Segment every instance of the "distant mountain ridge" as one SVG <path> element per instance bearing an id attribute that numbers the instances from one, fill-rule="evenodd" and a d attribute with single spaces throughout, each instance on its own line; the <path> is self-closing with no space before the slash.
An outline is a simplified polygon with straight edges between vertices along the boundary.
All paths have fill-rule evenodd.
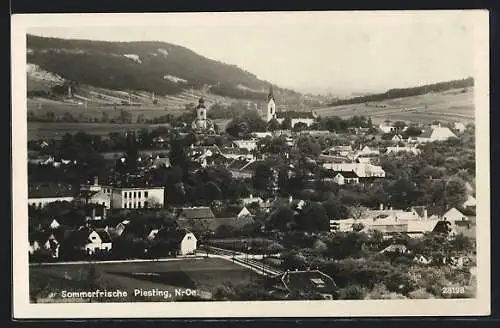
<path id="1" fill-rule="evenodd" d="M 272 83 L 260 79 L 255 75 L 238 67 L 207 58 L 181 46 L 159 41 L 119 42 L 63 39 L 43 37 L 27 34 L 27 63 L 54 76 L 80 84 L 114 90 L 133 90 L 154 93 L 160 95 L 174 95 L 190 89 L 200 90 L 206 85 L 210 86 L 210 94 L 238 99 L 259 100 L 264 99 Z M 292 90 L 273 85 L 274 93 L 280 93 L 285 97 L 298 98 L 300 94 Z"/>
<path id="2" fill-rule="evenodd" d="M 359 104 L 367 102 L 373 102 L 391 99 L 408 97 L 421 95 L 433 92 L 441 92 L 453 89 L 458 89 L 462 88 L 465 89 L 474 86 L 474 80 L 471 76 L 463 79 L 448 81 L 414 87 L 393 89 L 388 90 L 384 93 L 380 93 L 337 100 L 333 101 L 330 106 L 346 105 L 351 104 Z"/>

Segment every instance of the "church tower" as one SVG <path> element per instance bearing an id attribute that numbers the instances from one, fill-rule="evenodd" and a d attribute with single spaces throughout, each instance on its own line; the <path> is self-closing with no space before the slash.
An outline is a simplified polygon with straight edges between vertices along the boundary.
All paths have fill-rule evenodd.
<path id="1" fill-rule="evenodd" d="M 276 106 L 273 91 L 272 86 L 269 91 L 268 98 L 267 113 L 266 117 L 266 121 L 268 122 L 274 118 L 276 117 Z"/>

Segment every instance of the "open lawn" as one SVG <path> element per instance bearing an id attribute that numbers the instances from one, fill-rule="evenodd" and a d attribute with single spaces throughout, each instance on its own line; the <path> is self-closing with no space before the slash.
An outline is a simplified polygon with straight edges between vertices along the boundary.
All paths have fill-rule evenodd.
<path id="1" fill-rule="evenodd" d="M 173 296 L 176 289 L 194 289 L 201 298 L 209 298 L 214 288 L 226 282 L 235 281 L 242 282 L 258 278 L 256 274 L 249 270 L 230 261 L 217 258 L 204 258 L 202 259 L 186 259 L 162 262 L 105 263 L 94 264 L 98 271 L 100 288 L 127 290 L 129 296 L 134 294 L 134 289 L 153 290 L 168 290 Z M 49 289 L 57 293 L 63 290 L 81 291 L 86 282 L 85 278 L 90 266 L 86 264 L 63 264 L 59 265 L 30 266 L 30 292 L 47 282 L 51 282 Z M 136 301 L 157 301 L 174 300 L 174 298 L 152 297 L 143 298 L 135 297 Z"/>
<path id="2" fill-rule="evenodd" d="M 326 117 L 331 116 L 337 116 L 343 118 L 351 117 L 355 115 L 361 116 L 368 116 L 372 118 L 373 122 L 380 123 L 387 119 L 393 121 L 400 120 L 410 122 L 430 123 L 435 120 L 446 122 L 452 122 L 459 121 L 465 123 L 473 123 L 475 117 L 474 96 L 473 89 L 469 88 L 465 93 L 461 89 L 448 91 L 440 93 L 433 93 L 417 96 L 393 99 L 377 102 L 369 102 L 365 103 L 326 107 L 315 109 L 318 115 Z M 486 107 L 485 112 L 489 111 Z"/>

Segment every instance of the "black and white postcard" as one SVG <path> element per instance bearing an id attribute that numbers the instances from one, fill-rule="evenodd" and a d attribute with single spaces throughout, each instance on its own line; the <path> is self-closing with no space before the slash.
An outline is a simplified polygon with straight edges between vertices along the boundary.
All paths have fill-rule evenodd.
<path id="1" fill-rule="evenodd" d="M 14 318 L 296 317 L 423 316 L 489 315 L 490 311 L 489 12 L 480 10 L 428 11 L 188 13 L 152 14 L 56 14 L 16 15 L 12 16 L 13 256 Z"/>

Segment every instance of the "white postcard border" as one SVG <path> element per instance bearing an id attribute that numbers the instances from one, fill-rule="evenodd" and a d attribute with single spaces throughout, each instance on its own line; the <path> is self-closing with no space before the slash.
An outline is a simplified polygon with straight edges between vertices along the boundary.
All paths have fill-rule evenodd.
<path id="1" fill-rule="evenodd" d="M 489 84 L 489 27 L 488 10 L 463 10 L 461 18 L 473 20 L 476 33 L 475 82 L 476 130 L 477 213 L 480 223 L 477 227 L 477 297 L 473 299 L 445 300 L 430 299 L 420 300 L 377 300 L 301 301 L 211 302 L 121 303 L 63 304 L 29 304 L 28 273 L 27 171 L 26 71 L 26 32 L 29 27 L 40 26 L 135 26 L 181 24 L 189 25 L 202 23 L 206 25 L 235 24 L 291 24 L 313 20 L 328 22 L 330 12 L 216 13 L 162 14 L 42 14 L 12 15 L 12 22 L 12 137 L 13 237 L 13 316 L 17 319 L 50 318 L 170 318 L 257 317 L 345 317 L 368 316 L 473 316 L 490 314 L 490 219 Z M 383 21 L 384 15 L 402 14 L 418 19 L 418 11 L 395 12 L 336 12 L 334 20 L 341 20 L 351 15 L 367 15 L 363 18 Z M 426 11 L 424 16 L 429 15 L 439 20 L 440 16 L 457 11 Z M 241 19 L 242 15 L 252 17 L 251 21 Z M 269 15 L 275 15 L 278 19 L 268 20 Z"/>

